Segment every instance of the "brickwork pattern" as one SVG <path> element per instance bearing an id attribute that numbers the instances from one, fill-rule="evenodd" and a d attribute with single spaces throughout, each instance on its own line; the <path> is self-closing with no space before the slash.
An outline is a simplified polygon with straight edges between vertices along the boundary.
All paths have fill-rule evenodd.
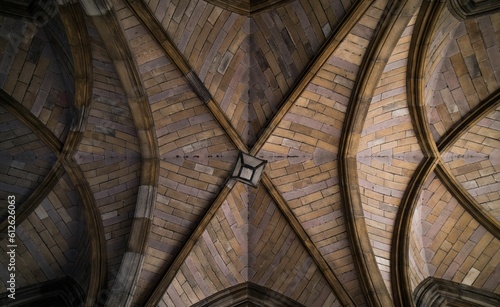
<path id="1" fill-rule="evenodd" d="M 147 293 L 146 289 L 159 280 L 160 275 L 182 246 L 208 206 L 215 197 L 221 184 L 228 175 L 237 155 L 235 149 L 204 103 L 198 98 L 186 80 L 171 61 L 166 57 L 155 41 L 125 6 L 116 11 L 129 42 L 131 50 L 136 57 L 137 63 L 150 104 L 158 140 L 159 152 L 161 158 L 157 202 L 143 269 L 138 285 L 139 293 Z M 139 302 L 145 297 L 141 296 L 133 299 Z"/>
<path id="2" fill-rule="evenodd" d="M 337 50 L 332 55 L 307 87 L 264 146 L 259 155 L 270 160 L 268 172 L 270 176 L 315 244 L 326 259 L 332 266 L 334 272 L 349 291 L 358 304 L 362 304 L 364 300 L 354 267 L 349 247 L 343 214 L 341 208 L 336 157 L 338 150 L 337 146 L 352 88 L 364 53 L 373 34 L 373 29 L 382 11 L 383 4 L 380 2 L 368 10 L 367 15 L 361 19 Z"/>
<path id="3" fill-rule="evenodd" d="M 120 82 L 110 59 L 94 27 L 89 27 L 92 49 L 93 77 L 93 96 L 85 129 L 82 140 L 75 155 L 75 159 L 82 169 L 94 195 L 103 223 L 107 248 L 108 274 L 109 284 L 112 285 L 126 249 L 137 199 L 141 161 L 140 149 L 135 126 Z"/>
<path id="4" fill-rule="evenodd" d="M 491 291 L 500 294 L 500 284 L 497 270 L 500 260 L 500 241 L 475 221 L 457 202 L 449 193 L 437 178 L 431 178 L 422 192 L 422 204 L 416 209 L 420 211 L 422 243 L 423 250 L 420 254 L 424 259 L 428 272 L 428 276 L 446 279 Z"/>
<path id="5" fill-rule="evenodd" d="M 286 295 L 302 304 L 314 306 L 338 306 L 336 299 L 321 273 L 295 236 L 295 234 L 263 188 L 250 189 L 241 184 L 237 184 L 205 231 L 181 269 L 163 297 L 163 305 L 187 306 L 228 287 L 248 280 Z M 252 205 L 249 209 L 245 204 L 250 200 Z M 269 259 L 270 254 L 276 255 Z"/>
<path id="6" fill-rule="evenodd" d="M 248 213 L 237 192 L 238 184 L 220 208 L 202 235 L 164 295 L 163 299 L 167 306 L 173 305 L 178 306 L 189 306 L 223 289 L 247 281 L 248 265 L 246 257 L 248 251 L 247 226 Z M 239 187 L 245 189 L 240 183 Z"/>
<path id="7" fill-rule="evenodd" d="M 369 9 L 367 13 L 353 29 L 346 39 L 327 61 L 290 110 L 258 155 L 270 159 L 269 173 L 277 187 L 283 195 L 315 244 L 332 266 L 333 270 L 358 303 L 364 302 L 350 253 L 346 230 L 341 212 L 336 157 L 338 151 L 337 147 L 350 94 L 364 53 L 372 36 L 376 21 L 382 12 L 381 8 L 382 4 L 378 4 Z"/>
<path id="8" fill-rule="evenodd" d="M 500 113 L 500 108 L 497 108 L 494 112 L 483 119 L 476 125 L 470 128 L 464 136 L 454 144 L 452 148 L 444 154 L 444 160 L 454 176 L 471 195 L 482 205 L 485 210 L 489 212 L 498 220 L 500 220 L 500 132 L 500 128 L 497 123 Z"/>
<path id="9" fill-rule="evenodd" d="M 363 301 L 362 295 L 357 274 L 355 270 L 347 236 L 340 198 L 338 182 L 337 162 L 326 156 L 326 161 L 319 162 L 311 160 L 300 163 L 292 164 L 289 160 L 281 159 L 269 163 L 268 171 L 270 176 L 298 219 L 313 242 L 344 286 L 359 303 Z M 325 155 L 319 159 L 325 159 Z"/>
<path id="10" fill-rule="evenodd" d="M 440 14 L 435 26 L 436 29 L 440 29 L 440 31 L 434 31 L 431 36 L 428 48 L 428 58 L 424 74 L 426 78 L 428 88 L 432 88 L 436 85 L 437 79 L 437 72 L 439 72 L 443 62 L 442 61 L 446 54 L 447 48 L 452 40 L 456 39 L 455 34 L 459 21 L 453 17 L 447 9 L 443 9 Z M 424 91 L 425 100 L 429 101 L 433 91 Z"/>
<path id="11" fill-rule="evenodd" d="M 414 215 L 410 237 L 410 267 L 409 274 L 413 290 L 424 279 L 429 276 L 441 278 L 498 292 L 498 261 L 490 257 L 498 257 L 498 240 L 467 213 L 452 196 L 433 173 L 425 184 Z M 439 18 L 436 27 L 440 31 L 434 31 L 431 37 L 427 64 L 425 68 L 425 97 L 432 136 L 436 142 L 456 123 L 498 88 L 498 79 L 495 72 L 497 59 L 490 57 L 498 52 L 496 45 L 498 37 L 495 33 L 498 28 L 495 15 L 486 16 L 459 22 L 445 9 Z M 498 200 L 498 188 L 495 184 L 495 149 L 498 137 L 492 119 L 495 115 L 490 115 L 472 127 L 466 127 L 467 131 L 446 153 L 442 153 L 443 160 L 454 176 L 483 207 L 492 213 Z"/>
<path id="12" fill-rule="evenodd" d="M 435 92 L 426 94 L 429 107 L 428 114 L 434 139 L 438 140 L 450 127 L 469 111 L 476 106 L 490 94 L 499 88 L 500 80 L 500 53 L 499 48 L 500 34 L 499 14 L 495 14 L 464 21 L 456 25 L 447 37 L 442 37 L 442 50 L 433 51 L 437 53 L 441 52 L 445 57 L 436 59 L 440 64 L 429 63 L 430 67 L 435 67 L 435 71 L 431 72 L 430 80 L 435 80 L 435 85 L 431 87 Z"/>
<path id="13" fill-rule="evenodd" d="M 132 306 L 141 306 L 156 286 L 163 296 L 158 306 L 188 306 L 230 286 L 249 281 L 279 292 L 306 306 L 339 306 L 339 301 L 312 257 L 323 258 L 357 305 L 368 305 L 349 241 L 339 181 L 338 145 L 343 133 L 344 119 L 363 65 L 374 59 L 365 57 L 377 27 L 391 15 L 384 15 L 388 0 L 376 0 L 345 37 L 339 33 L 340 43 L 307 85 L 295 87 L 308 65 L 324 59 L 317 53 L 355 1 L 295 0 L 251 16 L 241 16 L 203 1 L 155 0 L 145 1 L 190 66 L 213 97 L 215 103 L 247 145 L 251 145 L 273 116 L 283 120 L 268 128 L 271 134 L 257 156 L 268 161 L 265 172 L 285 201 L 300 225 L 310 239 L 321 255 L 309 254 L 264 187 L 254 188 L 236 183 L 167 287 L 157 285 L 225 183 L 237 157 L 237 150 L 226 132 L 177 67 L 179 59 L 169 57 L 123 0 L 113 0 L 113 11 L 127 39 L 123 48 L 130 48 L 132 70 L 123 69 L 123 63 L 106 50 L 89 17 L 87 22 L 92 54 L 92 100 L 75 159 L 89 185 L 98 208 L 106 242 L 108 289 L 112 288 L 126 251 L 143 265 L 131 285 Z M 371 246 L 386 286 L 390 289 L 390 251 L 394 220 L 407 185 L 422 158 L 407 107 L 406 70 L 414 17 L 397 43 L 375 90 L 359 141 L 358 174 L 364 218 Z M 499 14 L 458 22 L 445 9 L 431 38 L 424 74 L 425 100 L 434 141 L 499 87 Z M 499 276 L 500 243 L 459 205 L 433 174 L 424 185 L 412 222 L 409 275 L 413 289 L 429 275 L 500 293 Z M 28 109 L 64 143 L 71 117 L 70 110 L 74 89 L 69 48 L 58 18 L 48 27 L 34 32 L 26 22 L 0 16 L 0 86 Z M 68 275 L 88 290 L 90 279 L 90 246 L 81 204 L 67 174 L 42 203 L 19 227 L 20 287 Z M 452 174 L 485 209 L 499 219 L 499 108 L 467 131 L 443 157 Z M 56 155 L 15 118 L 0 108 L 0 163 L 2 191 L 28 196 L 55 162 Z M 159 173 L 149 176 L 151 186 L 158 185 L 146 250 L 140 255 L 127 246 L 136 208 L 142 208 L 137 198 L 146 159 L 141 156 L 143 127 L 136 131 L 147 114 L 133 115 L 128 105 L 137 106 L 132 97 L 146 97 L 150 105 L 160 160 Z M 298 94 L 285 115 L 276 113 L 285 97 L 296 88 Z M 127 77 L 135 78 L 140 88 L 129 89 Z M 0 277 L 7 273 L 3 260 L 0 264 Z M 136 68 L 139 74 L 118 79 Z"/>
<path id="14" fill-rule="evenodd" d="M 73 277 L 85 287 L 86 277 L 76 271 L 78 269 L 88 270 L 89 266 L 88 249 L 88 240 L 86 236 L 85 225 L 79 198 L 67 176 L 63 176 L 52 192 L 45 198 L 37 209 L 20 225 L 16 227 L 17 258 L 16 267 L 16 285 L 20 287 L 34 284 L 68 275 Z M 7 261 L 1 260 L 0 276 L 7 279 L 8 273 L 6 265 Z M 1 248 L 2 255 L 6 255 L 8 241 L 3 237 Z M 4 283 L 0 287 L 0 292 L 7 291 Z"/>
<path id="15" fill-rule="evenodd" d="M 247 144 L 252 144 L 260 130 L 270 118 L 301 72 L 316 53 L 350 5 L 350 2 L 331 4 L 318 1 L 295 1 L 282 7 L 250 17 L 239 16 L 203 1 L 175 2 L 160 1 L 149 3 L 150 8 L 163 25 L 169 35 L 225 113 Z M 175 31 L 179 28 L 185 29 L 181 31 Z"/>
<path id="16" fill-rule="evenodd" d="M 33 131 L 1 106 L 0 109 L 0 174 L 1 178 L 0 189 L 0 199 L 6 201 L 8 195 L 16 195 L 16 204 L 21 205 L 43 180 L 56 160 L 56 156 L 45 143 L 36 136 Z M 2 213 L 2 219 L 7 215 Z"/>
<path id="17" fill-rule="evenodd" d="M 182 165 L 177 165 L 163 160 L 160 165 L 160 182 L 152 227 L 145 257 L 144 266 L 139 286 L 145 288 L 159 280 L 160 275 L 166 266 L 170 264 L 185 242 L 218 192 L 218 188 L 229 174 L 229 164 L 224 162 L 219 163 L 211 161 L 210 165 L 203 165 L 186 159 Z"/>
<path id="18" fill-rule="evenodd" d="M 314 263 L 283 216 L 264 189 L 260 188 L 253 196 L 249 190 L 251 205 L 249 215 L 249 242 L 251 253 L 249 257 L 249 269 L 248 276 L 251 281 L 281 293 L 307 306 L 335 306 L 339 304 L 333 293 L 318 267 Z M 345 275 L 346 287 L 350 288 L 350 284 Z M 271 260 L 268 255 L 274 255 Z"/>
<path id="19" fill-rule="evenodd" d="M 411 177 L 422 157 L 410 117 L 407 102 L 406 78 L 407 72 L 407 60 L 411 37 L 418 10 L 403 32 L 390 57 L 374 93 L 361 135 L 357 157 L 358 165 L 358 178 L 366 225 L 377 263 L 387 287 L 391 292 L 390 259 L 391 243 L 394 222 L 400 203 Z"/>
<path id="20" fill-rule="evenodd" d="M 2 72 L 5 76 L 5 80 L 1 86 L 5 91 L 29 110 L 53 132 L 60 140 L 64 140 L 68 132 L 71 116 L 69 106 L 72 99 L 72 91 L 63 80 L 69 77 L 62 70 L 58 62 L 58 56 L 49 43 L 49 37 L 42 27 L 33 32 L 36 27 L 31 24 L 25 25 L 25 31 L 18 32 L 19 21 L 13 21 L 5 17 L 1 32 L 11 30 L 8 34 L 12 41 L 4 41 L 4 48 L 11 51 L 4 54 L 0 64 Z"/>

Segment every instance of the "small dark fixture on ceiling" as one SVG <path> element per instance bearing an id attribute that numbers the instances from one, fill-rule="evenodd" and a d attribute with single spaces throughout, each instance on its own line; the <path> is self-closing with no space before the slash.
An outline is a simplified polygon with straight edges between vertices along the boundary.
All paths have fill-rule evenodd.
<path id="1" fill-rule="evenodd" d="M 244 153 L 240 152 L 238 156 L 238 159 L 232 173 L 231 178 L 234 178 L 242 182 L 250 185 L 254 187 L 257 187 L 267 161 L 259 159 Z"/>

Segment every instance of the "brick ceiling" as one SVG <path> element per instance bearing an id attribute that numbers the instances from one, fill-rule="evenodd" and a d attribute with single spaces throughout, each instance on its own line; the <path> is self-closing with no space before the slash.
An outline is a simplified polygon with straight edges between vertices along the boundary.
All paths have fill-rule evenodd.
<path id="1" fill-rule="evenodd" d="M 74 280 L 88 306 L 230 306 L 241 302 L 288 306 L 412 306 L 419 286 L 432 278 L 500 297 L 500 24 L 499 5 L 492 1 L 470 2 L 458 0 L 442 1 L 395 0 L 353 1 L 319 0 L 267 1 L 248 2 L 206 1 L 81 0 L 30 8 L 0 0 L 4 13 L 0 18 L 0 141 L 1 255 L 0 278 L 7 281 L 6 196 L 17 196 L 17 287 L 26 289 L 67 276 Z M 268 161 L 257 188 L 230 178 L 240 151 Z"/>

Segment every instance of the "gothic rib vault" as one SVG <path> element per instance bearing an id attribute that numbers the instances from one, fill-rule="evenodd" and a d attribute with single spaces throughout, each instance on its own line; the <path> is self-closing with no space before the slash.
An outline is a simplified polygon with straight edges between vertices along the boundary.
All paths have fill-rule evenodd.
<path id="1" fill-rule="evenodd" d="M 336 306 L 411 306 L 417 304 L 446 303 L 452 306 L 478 301 L 493 304 L 500 302 L 500 8 L 496 1 L 451 0 L 447 1 L 390 0 L 357 1 L 323 0 L 258 1 L 190 0 L 93 0 L 48 2 L 0 0 L 0 154 L 1 248 L 0 280 L 7 281 L 6 196 L 16 195 L 16 265 L 17 305 L 7 299 L 6 284 L 0 282 L 0 304 L 32 306 L 53 301 L 68 305 L 81 300 L 85 306 Z M 257 188 L 232 179 L 231 173 L 240 152 L 268 161 Z"/>

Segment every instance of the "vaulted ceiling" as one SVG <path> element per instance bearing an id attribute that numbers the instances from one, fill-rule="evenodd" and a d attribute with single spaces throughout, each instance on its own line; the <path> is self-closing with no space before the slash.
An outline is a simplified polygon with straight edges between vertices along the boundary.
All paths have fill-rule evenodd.
<path id="1" fill-rule="evenodd" d="M 458 303 L 477 301 L 500 303 L 500 14 L 498 1 L 340 0 L 247 1 L 204 0 L 61 0 L 57 2 L 0 1 L 0 116 L 1 280 L 8 280 L 7 196 L 16 196 L 16 286 L 28 305 L 58 287 L 58 300 L 69 301 L 69 293 L 89 306 L 262 306 L 405 306 L 433 302 Z M 256 188 L 230 177 L 240 152 L 268 161 Z M 1 283 L 0 292 L 7 293 L 7 285 Z M 15 304 L 3 295 L 0 302 Z"/>

